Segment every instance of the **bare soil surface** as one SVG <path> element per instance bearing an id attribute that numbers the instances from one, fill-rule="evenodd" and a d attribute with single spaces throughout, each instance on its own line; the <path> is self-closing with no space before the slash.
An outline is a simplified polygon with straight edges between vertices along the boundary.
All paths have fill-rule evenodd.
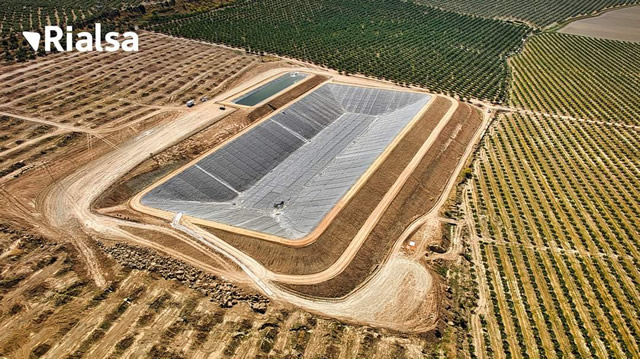
<path id="1" fill-rule="evenodd" d="M 640 42 L 640 6 L 633 6 L 604 12 L 603 14 L 593 17 L 572 21 L 558 31 L 564 33 L 599 38 L 625 41 Z"/>
<path id="2" fill-rule="evenodd" d="M 123 123 L 130 123 L 159 109 L 183 109 L 184 102 L 192 98 L 197 99 L 206 96 L 212 97 L 222 90 L 220 86 L 225 80 L 242 72 L 250 65 L 257 62 L 256 58 L 235 51 L 193 42 L 185 44 L 182 40 L 146 32 L 140 32 L 140 50 L 134 53 L 112 52 L 73 53 L 69 55 L 40 58 L 20 66 L 0 65 L 3 86 L 0 90 L 0 110 L 7 113 L 31 116 L 59 124 L 92 129 L 116 126 Z"/>
<path id="3" fill-rule="evenodd" d="M 332 319 L 315 316 L 298 309 L 270 303 L 263 315 L 243 303 L 228 306 L 201 289 L 192 289 L 182 281 L 164 279 L 162 274 L 123 267 L 112 259 L 105 259 L 115 270 L 115 276 L 104 289 L 96 288 L 87 277 L 78 253 L 71 247 L 34 234 L 29 230 L 2 224 L 0 230 L 0 351 L 2 357 L 19 358 L 58 358 L 62 357 L 91 358 L 145 357 L 150 358 L 183 357 L 197 358 L 218 357 L 341 357 L 372 356 L 383 357 L 390 352 L 420 353 L 431 345 L 429 336 L 400 334 L 395 332 L 363 326 L 345 324 Z"/>
<path id="4" fill-rule="evenodd" d="M 51 134 L 56 128 L 52 126 L 36 124 L 7 116 L 0 116 L 0 155 L 4 155 L 13 149 L 24 144 L 29 141 L 38 140 L 41 138 Z"/>
<path id="5" fill-rule="evenodd" d="M 172 111 L 163 111 L 122 128 L 107 132 L 103 134 L 91 134 L 79 132 L 69 132 L 63 129 L 59 129 L 44 135 L 26 141 L 20 145 L 2 153 L 0 157 L 0 184 L 20 177 L 31 171 L 51 166 L 59 165 L 55 159 L 61 158 L 75 166 L 79 165 L 75 162 L 79 153 L 87 154 L 95 148 L 101 150 L 111 150 L 121 142 L 134 134 L 146 131 L 160 123 L 170 120 L 176 116 L 178 112 Z M 44 126 L 36 123 L 34 129 Z M 13 127 L 10 127 L 7 132 L 11 131 Z"/>

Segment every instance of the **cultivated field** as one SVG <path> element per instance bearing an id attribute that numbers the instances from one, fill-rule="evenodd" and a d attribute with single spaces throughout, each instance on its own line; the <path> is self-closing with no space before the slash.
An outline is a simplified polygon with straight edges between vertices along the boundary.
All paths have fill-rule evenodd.
<path id="1" fill-rule="evenodd" d="M 597 16 L 574 21 L 563 27 L 559 32 L 590 37 L 627 41 L 640 42 L 640 25 L 637 24 L 640 17 L 640 6 L 635 6 L 607 12 Z"/>
<path id="2" fill-rule="evenodd" d="M 401 83 L 418 85 L 432 92 L 494 100 L 502 100 L 506 91 L 506 56 L 518 49 L 528 29 L 524 26 L 447 12 L 403 1 L 313 1 L 272 0 L 260 2 L 242 0 L 230 7 L 156 25 L 152 29 L 174 35 L 226 44 L 252 51 L 279 54 L 350 73 L 357 73 Z M 464 67 L 464 73 L 453 71 Z"/>
<path id="3" fill-rule="evenodd" d="M 38 138 L 51 136 L 55 134 L 55 126 L 44 124 L 35 123 L 18 119 L 10 116 L 0 116 L 0 153 L 4 155 L 12 151 L 18 146 L 23 145 L 25 142 L 37 140 Z"/>
<path id="4" fill-rule="evenodd" d="M 568 116 L 577 119 L 611 122 L 636 126 L 640 124 L 640 59 L 637 55 L 640 51 L 640 44 L 589 38 L 565 34 L 545 33 L 531 38 L 527 43 L 523 52 L 510 60 L 513 75 L 509 97 L 509 104 L 514 107 L 547 113 Z"/>
<path id="5" fill-rule="evenodd" d="M 545 27 L 552 24 L 562 22 L 570 18 L 582 15 L 587 15 L 604 9 L 638 3 L 638 0 L 574 0 L 566 1 L 544 0 L 525 1 L 513 0 L 500 0 L 496 1 L 486 0 L 418 0 L 421 3 L 452 11 L 486 17 L 503 19 L 515 21 L 521 21 L 536 27 Z"/>
<path id="6" fill-rule="evenodd" d="M 327 318 L 318 317 L 292 307 L 269 303 L 264 314 L 252 310 L 242 291 L 218 278 L 195 271 L 183 263 L 123 246 L 108 245 L 107 251 L 126 267 L 103 255 L 99 258 L 112 273 L 112 278 L 105 287 L 99 288 L 87 277 L 82 261 L 70 244 L 63 244 L 31 234 L 29 231 L 1 224 L 0 237 L 2 279 L 0 283 L 0 319 L 3 329 L 0 333 L 0 352 L 3 357 L 18 358 L 115 358 L 138 357 L 154 358 L 181 357 L 296 357 L 315 358 L 319 356 L 340 357 L 384 358 L 391 356 L 398 358 L 419 356 L 430 351 L 428 337 L 409 337 L 370 327 L 349 325 Z M 179 269 L 198 279 L 198 285 L 177 273 Z M 148 266 L 152 260 L 161 266 Z M 133 268 L 143 268 L 151 271 L 141 271 Z"/>
<path id="7" fill-rule="evenodd" d="M 116 10 L 127 7 L 136 6 L 140 4 L 141 0 L 112 0 L 104 1 L 90 0 L 86 1 L 72 0 L 55 1 L 47 0 L 43 1 L 33 0 L 14 0 L 3 2 L 0 8 L 0 37 L 15 32 L 34 29 L 42 29 L 48 25 L 52 25 L 71 24 L 83 21 L 87 21 L 106 11 Z"/>
<path id="8" fill-rule="evenodd" d="M 0 7 L 0 39 L 6 61 L 0 68 L 0 358 L 203 358 L 207 357 L 278 358 L 640 358 L 640 63 L 640 43 L 600 39 L 555 32 L 568 19 L 638 2 L 634 0 L 548 1 L 425 0 L 411 1 L 265 0 L 140 2 L 136 0 L 98 2 L 18 0 Z M 18 30 L 67 23 L 90 27 L 97 20 L 117 30 L 139 26 L 159 32 L 140 31 L 140 52 L 25 54 Z M 250 107 L 232 101 L 281 76 L 295 72 L 306 77 Z M 618 22 L 613 11 L 587 21 Z"/>
<path id="9" fill-rule="evenodd" d="M 19 175 L 30 169 L 46 165 L 51 155 L 69 147 L 73 142 L 87 149 L 105 143 L 113 147 L 127 136 L 169 119 L 184 111 L 183 100 L 215 95 L 225 88 L 226 84 L 255 64 L 257 59 L 233 51 L 193 43 L 185 49 L 182 41 L 144 32 L 141 36 L 141 50 L 136 54 L 110 53 L 57 54 L 38 59 L 27 64 L 0 65 L 0 78 L 4 86 L 0 90 L 1 142 L 0 177 Z"/>
<path id="10" fill-rule="evenodd" d="M 637 357 L 640 352 L 640 325 L 638 321 L 640 268 L 640 193 L 638 189 L 638 130 L 605 124 L 583 123 L 532 116 L 502 115 L 493 126 L 474 164 L 473 179 L 462 197 L 467 211 L 474 268 L 472 275 L 479 291 L 477 314 L 472 315 L 473 350 L 481 357 Z"/>
<path id="11" fill-rule="evenodd" d="M 216 89 L 225 80 L 243 70 L 255 60 L 239 53 L 202 44 L 193 43 L 185 47 L 183 41 L 149 33 L 142 33 L 140 40 L 140 51 L 135 53 L 116 52 L 92 53 L 82 53 L 70 55 L 53 55 L 31 62 L 28 67 L 20 64 L 4 67 L 0 78 L 6 86 L 0 89 L 0 112 L 31 116 L 72 128 L 78 127 L 88 129 L 123 127 L 172 107 L 182 106 L 187 99 L 216 95 Z"/>

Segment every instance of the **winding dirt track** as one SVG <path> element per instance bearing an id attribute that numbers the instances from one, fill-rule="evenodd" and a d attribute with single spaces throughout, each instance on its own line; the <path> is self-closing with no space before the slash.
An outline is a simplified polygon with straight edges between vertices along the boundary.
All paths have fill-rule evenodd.
<path id="1" fill-rule="evenodd" d="M 171 121 L 146 132 L 80 168 L 74 173 L 51 186 L 39 203 L 48 222 L 75 240 L 87 262 L 89 271 L 98 286 L 106 285 L 94 253 L 77 231 L 79 222 L 83 231 L 93 231 L 109 237 L 122 238 L 157 249 L 205 269 L 220 271 L 209 264 L 189 258 L 177 251 L 131 233 L 119 226 L 134 227 L 158 231 L 186 242 L 196 239 L 206 246 L 230 258 L 244 270 L 247 276 L 239 276 L 232 266 L 212 254 L 211 258 L 227 270 L 226 277 L 235 281 L 252 282 L 270 296 L 330 316 L 403 330 L 424 330 L 434 325 L 436 317 L 416 313 L 435 313 L 424 306 L 438 305 L 435 300 L 426 300 L 434 295 L 432 277 L 428 270 L 414 259 L 401 254 L 402 244 L 414 231 L 430 219 L 436 218 L 439 210 L 455 182 L 456 178 L 481 131 L 474 138 L 436 206 L 427 214 L 407 228 L 401 237 L 397 239 L 392 253 L 373 276 L 352 293 L 343 298 L 324 300 L 302 297 L 281 289 L 275 282 L 302 284 L 314 284 L 333 278 L 344 270 L 354 257 L 369 233 L 437 137 L 457 108 L 459 102 L 451 100 L 454 104 L 377 207 L 351 244 L 336 263 L 326 270 L 317 274 L 297 276 L 276 274 L 268 270 L 252 258 L 220 239 L 185 220 L 173 226 L 187 235 L 163 226 L 135 223 L 93 213 L 90 209 L 92 202 L 114 182 L 148 157 L 149 153 L 156 153 L 228 115 L 235 110 L 229 108 L 221 111 L 216 103 L 224 98 L 224 93 L 206 104 L 199 105 Z"/>
<path id="2" fill-rule="evenodd" d="M 102 157 L 84 166 L 74 173 L 53 185 L 42 203 L 44 214 L 51 225 L 64 231 L 77 220 L 85 227 L 104 233 L 112 232 L 118 228 L 116 223 L 106 217 L 93 214 L 90 210 L 91 203 L 115 181 L 148 157 L 150 153 L 156 153 L 171 144 L 179 141 L 234 111 L 230 109 L 221 110 L 212 102 L 201 106 L 175 120 L 149 131 L 119 147 Z M 75 241 L 82 252 L 87 258 L 90 271 L 97 285 L 104 286 L 105 282 L 97 266 L 97 262 L 91 251 L 82 240 Z M 75 237 L 71 229 L 68 234 Z"/>

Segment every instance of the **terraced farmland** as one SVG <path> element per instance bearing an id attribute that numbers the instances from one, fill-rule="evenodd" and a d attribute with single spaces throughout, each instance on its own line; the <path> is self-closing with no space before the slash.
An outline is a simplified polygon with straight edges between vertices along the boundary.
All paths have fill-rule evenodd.
<path id="1" fill-rule="evenodd" d="M 475 317 L 475 351 L 488 357 L 635 357 L 640 355 L 639 289 L 640 279 L 640 167 L 638 130 L 616 126 L 514 115 L 502 115 L 494 126 L 475 164 L 475 175 L 465 198 L 472 215 L 472 245 L 476 269 L 473 275 L 479 285 L 480 295 L 479 317 Z"/>
<path id="2" fill-rule="evenodd" d="M 510 60 L 513 77 L 508 102 L 513 106 L 549 113 L 571 116 L 575 118 L 632 124 L 636 125 L 640 124 L 640 56 L 640 44 L 636 43 L 596 39 L 557 33 L 545 33 L 531 38 L 527 43 L 523 52 Z"/>
<path id="3" fill-rule="evenodd" d="M 572 0 L 566 1 L 544 0 L 525 1 L 513 0 L 500 0 L 496 1 L 486 0 L 418 0 L 418 2 L 452 11 L 493 18 L 510 19 L 526 22 L 538 27 L 542 27 L 577 16 L 590 14 L 596 11 L 618 6 L 638 3 L 638 0 Z"/>
<path id="4" fill-rule="evenodd" d="M 153 29 L 174 35 L 226 44 L 257 52 L 274 53 L 314 63 L 350 73 L 356 73 L 425 87 L 432 91 L 499 101 L 505 96 L 507 75 L 506 56 L 519 48 L 522 39 L 529 30 L 527 27 L 489 19 L 484 19 L 428 8 L 417 4 L 399 1 L 360 1 L 314 0 L 302 2 L 290 0 L 269 0 L 260 2 L 244 0 L 230 7 L 158 25 Z"/>

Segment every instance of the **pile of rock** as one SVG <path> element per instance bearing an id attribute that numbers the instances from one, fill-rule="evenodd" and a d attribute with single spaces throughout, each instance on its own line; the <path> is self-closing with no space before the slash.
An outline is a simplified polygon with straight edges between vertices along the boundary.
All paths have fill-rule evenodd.
<path id="1" fill-rule="evenodd" d="M 98 241 L 99 246 L 119 263 L 124 266 L 132 269 L 145 270 L 156 273 L 168 280 L 176 280 L 191 288 L 199 291 L 224 307 L 231 307 L 240 302 L 245 302 L 255 311 L 263 314 L 266 310 L 270 299 L 258 294 L 247 294 L 231 283 L 210 273 L 205 272 L 177 259 L 161 255 L 157 252 L 147 248 L 118 243 L 113 246 L 107 246 Z"/>

